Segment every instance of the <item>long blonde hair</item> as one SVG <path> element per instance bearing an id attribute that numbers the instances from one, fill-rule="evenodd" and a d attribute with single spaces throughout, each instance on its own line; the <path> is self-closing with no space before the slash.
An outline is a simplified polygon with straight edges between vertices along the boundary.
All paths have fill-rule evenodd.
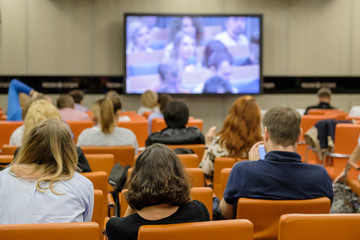
<path id="1" fill-rule="evenodd" d="M 54 189 L 56 182 L 60 180 L 68 180 L 72 178 L 76 170 L 78 161 L 77 153 L 68 126 L 60 120 L 52 118 L 43 121 L 30 130 L 29 134 L 25 137 L 23 145 L 10 166 L 10 170 L 15 176 L 26 179 L 36 180 L 36 189 L 40 192 L 44 192 L 48 189 L 55 194 L 59 195 L 62 193 L 57 193 Z M 40 183 L 49 182 L 48 186 Z"/>
<path id="2" fill-rule="evenodd" d="M 120 107 L 117 103 L 117 99 L 115 98 L 106 98 L 101 100 L 100 105 L 100 117 L 101 129 L 104 133 L 108 133 L 108 134 L 113 132 L 117 124 L 116 113 L 119 110 L 121 110 L 121 104 L 120 102 Z"/>
<path id="3" fill-rule="evenodd" d="M 24 145 L 24 140 L 28 135 L 34 126 L 35 126 L 43 120 L 49 118 L 55 118 L 59 120 L 61 120 L 61 116 L 55 106 L 46 100 L 39 100 L 32 103 L 28 110 L 24 120 L 24 126 L 23 143 Z"/>

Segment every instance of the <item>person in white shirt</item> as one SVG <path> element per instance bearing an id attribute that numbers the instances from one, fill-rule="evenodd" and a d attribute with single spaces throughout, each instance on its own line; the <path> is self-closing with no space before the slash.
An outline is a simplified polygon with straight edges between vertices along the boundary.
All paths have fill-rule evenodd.
<path id="1" fill-rule="evenodd" d="M 157 93 L 150 90 L 148 90 L 141 94 L 141 105 L 137 112 L 137 114 L 141 115 L 145 112 L 159 112 L 160 110 L 158 104 L 158 95 Z"/>
<path id="2" fill-rule="evenodd" d="M 93 184 L 88 179 L 76 172 L 76 168 L 78 159 L 77 154 L 68 126 L 60 120 L 52 118 L 43 121 L 31 129 L 15 159 L 8 168 L 0 172 L 0 197 L 1 201 L 0 224 L 50 223 L 83 222 L 90 222 L 92 218 L 94 199 L 94 191 Z"/>
<path id="3" fill-rule="evenodd" d="M 229 17 L 225 22 L 225 26 L 226 30 L 221 33 L 217 34 L 214 38 L 215 40 L 219 40 L 220 41 L 227 47 L 232 46 L 245 45 L 249 45 L 249 41 L 248 39 L 243 33 L 246 27 L 245 17 Z"/>

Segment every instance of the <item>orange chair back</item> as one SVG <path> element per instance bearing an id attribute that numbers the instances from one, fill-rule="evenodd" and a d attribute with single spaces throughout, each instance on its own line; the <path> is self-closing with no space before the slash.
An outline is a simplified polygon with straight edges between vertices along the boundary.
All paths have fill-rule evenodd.
<path id="1" fill-rule="evenodd" d="M 82 131 L 88 128 L 90 128 L 94 126 L 94 123 L 91 121 L 67 121 L 67 123 L 69 126 L 74 136 L 74 142 L 77 143 L 78 136 L 79 136 Z"/>
<path id="2" fill-rule="evenodd" d="M 11 163 L 13 161 L 14 155 L 0 155 L 0 163 Z"/>
<path id="3" fill-rule="evenodd" d="M 143 115 L 146 119 L 154 112 L 144 112 Z"/>
<path id="4" fill-rule="evenodd" d="M 226 187 L 229 176 L 232 169 L 233 168 L 225 168 L 221 170 L 221 194 L 222 192 L 221 197 L 222 197 Z"/>
<path id="5" fill-rule="evenodd" d="M 145 142 L 148 137 L 148 121 L 145 119 L 141 120 L 140 120 L 125 122 L 118 122 L 118 127 L 121 127 L 129 129 L 136 135 L 137 140 L 139 147 L 145 147 Z"/>
<path id="6" fill-rule="evenodd" d="M 175 150 L 173 149 L 180 148 L 185 148 L 193 150 L 193 152 L 200 158 L 198 159 L 202 159 L 204 153 L 205 147 L 205 145 L 203 144 L 184 144 L 180 145 L 167 145 L 168 148 Z"/>
<path id="7" fill-rule="evenodd" d="M 214 168 L 213 183 L 213 187 L 215 195 L 221 199 L 223 194 L 222 188 L 221 185 L 221 170 L 225 168 L 232 168 L 235 163 L 236 163 L 236 159 L 235 158 L 221 157 L 216 157 L 214 161 Z"/>
<path id="8" fill-rule="evenodd" d="M 310 240 L 314 239 L 319 240 L 340 239 L 353 240 L 358 240 L 360 237 L 360 214 L 288 214 L 281 216 L 279 227 L 279 240 Z"/>
<path id="9" fill-rule="evenodd" d="M 96 189 L 101 190 L 105 195 L 107 192 L 107 183 L 108 175 L 103 171 L 95 171 L 97 172 L 92 172 L 80 173 L 87 178 L 93 183 L 94 189 Z"/>
<path id="10" fill-rule="evenodd" d="M 105 198 L 104 194 L 101 190 L 95 189 L 94 190 L 94 205 L 93 209 L 92 222 L 96 222 L 99 226 L 99 234 L 100 240 L 103 238 L 102 235 L 102 230 L 104 230 L 104 220 L 105 216 L 104 214 L 106 211 L 106 207 L 104 204 Z"/>
<path id="11" fill-rule="evenodd" d="M 0 224 L 0 239 L 22 240 L 25 239 L 48 240 L 48 239 L 57 240 L 99 240 L 99 227 L 97 223 L 91 222 L 79 222 L 75 223 L 50 223 L 28 224 Z"/>
<path id="12" fill-rule="evenodd" d="M 247 220 L 225 220 L 221 221 L 214 221 L 198 222 L 186 223 L 163 225 L 144 225 L 139 228 L 138 236 L 138 240 L 184 240 L 182 239 L 193 240 L 203 239 L 210 240 L 217 240 L 221 239 L 232 240 L 238 239 L 245 240 L 252 240 L 253 231 L 253 227 L 252 223 Z"/>
<path id="13" fill-rule="evenodd" d="M 114 154 L 85 154 L 85 156 L 90 166 L 92 171 L 105 171 L 107 174 L 109 176 L 112 169 L 115 164 Z M 107 191 L 112 191 L 113 189 L 113 187 L 109 184 L 107 184 Z"/>
<path id="14" fill-rule="evenodd" d="M 2 155 L 14 155 L 14 154 L 16 150 L 19 146 L 16 146 L 5 144 L 2 147 Z"/>
<path id="15" fill-rule="evenodd" d="M 132 166 L 134 165 L 135 148 L 133 146 L 127 145 L 125 146 L 81 146 L 82 151 L 86 154 L 113 154 L 115 158 L 115 163 L 119 163 L 123 166 L 127 165 Z"/>
<path id="16" fill-rule="evenodd" d="M 327 115 L 323 114 L 325 115 L 303 115 L 301 119 L 301 127 L 303 131 L 303 133 L 300 140 L 303 141 L 304 141 L 304 135 L 306 132 L 308 130 L 315 125 L 318 121 L 326 119 L 334 119 L 336 118 L 332 115 Z"/>
<path id="17" fill-rule="evenodd" d="M 213 191 L 211 188 L 205 187 L 194 187 L 190 189 L 191 200 L 197 200 L 203 203 L 206 207 L 209 213 L 210 217 L 211 221 L 212 220 L 213 210 Z"/>
<path id="18" fill-rule="evenodd" d="M 127 191 L 127 189 L 123 189 L 119 194 L 120 211 L 120 217 L 124 217 L 126 211 L 128 207 L 128 204 L 125 198 L 125 194 Z"/>
<path id="19" fill-rule="evenodd" d="M 177 154 L 177 155 L 181 161 L 185 168 L 198 168 L 199 166 L 200 161 L 198 156 L 195 154 Z"/>
<path id="20" fill-rule="evenodd" d="M 237 211 L 237 219 L 247 219 L 251 221 L 254 225 L 254 239 L 264 239 L 271 240 L 269 239 L 277 240 L 278 236 L 278 228 L 280 216 L 284 214 L 293 213 L 330 213 L 330 199 L 323 197 L 321 198 L 305 200 L 271 200 L 255 199 L 241 198 L 238 200 Z"/>
<path id="21" fill-rule="evenodd" d="M 166 128 L 167 127 L 164 119 L 162 118 L 154 118 L 153 120 L 152 118 L 151 132 L 157 132 L 162 130 Z M 203 131 L 203 120 L 201 119 L 195 119 L 191 117 L 189 117 L 188 124 L 187 123 L 186 127 L 195 127 L 199 128 L 200 131 Z"/>
<path id="22" fill-rule="evenodd" d="M 199 168 L 185 168 L 185 170 L 189 176 L 190 178 L 190 182 L 192 187 L 204 187 L 204 172 Z"/>
<path id="23" fill-rule="evenodd" d="M 10 139 L 11 135 L 15 129 L 16 130 L 19 127 L 23 125 L 23 121 L 0 121 L 0 146 L 2 146 L 5 144 L 9 144 Z"/>

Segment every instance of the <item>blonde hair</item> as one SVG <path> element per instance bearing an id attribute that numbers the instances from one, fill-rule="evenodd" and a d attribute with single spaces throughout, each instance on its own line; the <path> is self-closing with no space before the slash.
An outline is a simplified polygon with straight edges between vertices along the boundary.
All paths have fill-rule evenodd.
<path id="1" fill-rule="evenodd" d="M 91 105 L 92 119 L 95 124 L 97 124 L 101 122 L 100 109 L 100 104 L 102 100 L 99 100 L 95 102 Z"/>
<path id="2" fill-rule="evenodd" d="M 55 118 L 59 120 L 61 120 L 62 119 L 60 114 L 54 105 L 49 102 L 46 100 L 39 100 L 32 103 L 28 110 L 24 120 L 24 125 L 23 144 L 27 135 L 29 134 L 33 127 L 34 127 L 43 120 L 49 118 Z"/>
<path id="3" fill-rule="evenodd" d="M 43 121 L 39 124 L 31 129 L 29 133 L 25 138 L 24 143 L 11 165 L 10 170 L 15 176 L 27 179 L 36 179 L 36 189 L 40 192 L 44 192 L 48 189 L 55 194 L 59 195 L 62 193 L 57 193 L 54 189 L 56 182 L 62 180 L 68 180 L 72 178 L 77 168 L 77 163 L 78 161 L 77 154 L 68 126 L 60 120 L 52 118 Z M 44 182 L 49 182 L 48 185 L 40 184 Z"/>
<path id="4" fill-rule="evenodd" d="M 157 93 L 156 93 L 152 91 L 148 90 L 142 94 L 141 97 L 141 105 L 148 108 L 153 108 L 157 106 L 158 106 L 158 97 Z"/>
<path id="5" fill-rule="evenodd" d="M 116 111 L 118 110 L 114 104 L 113 99 L 114 98 L 104 98 L 106 99 L 102 99 L 100 103 L 100 117 L 101 129 L 104 133 L 108 133 L 108 134 L 113 132 L 115 128 L 117 123 L 116 118 Z"/>

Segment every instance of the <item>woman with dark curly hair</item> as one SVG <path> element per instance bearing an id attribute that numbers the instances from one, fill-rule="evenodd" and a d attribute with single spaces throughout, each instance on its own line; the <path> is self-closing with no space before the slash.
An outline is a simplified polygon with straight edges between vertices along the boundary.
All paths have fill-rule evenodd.
<path id="1" fill-rule="evenodd" d="M 117 239 L 128 240 L 136 240 L 140 226 L 145 225 L 154 225 L 180 223 L 188 222 L 209 221 L 209 214 L 204 204 L 195 200 L 191 202 L 190 195 L 190 186 L 183 166 L 176 154 L 171 150 L 165 146 L 160 144 L 154 144 L 143 151 L 136 160 L 132 175 L 128 183 L 128 190 L 125 196 L 129 205 L 124 218 L 111 218 L 106 225 L 106 229 L 109 240 Z"/>

